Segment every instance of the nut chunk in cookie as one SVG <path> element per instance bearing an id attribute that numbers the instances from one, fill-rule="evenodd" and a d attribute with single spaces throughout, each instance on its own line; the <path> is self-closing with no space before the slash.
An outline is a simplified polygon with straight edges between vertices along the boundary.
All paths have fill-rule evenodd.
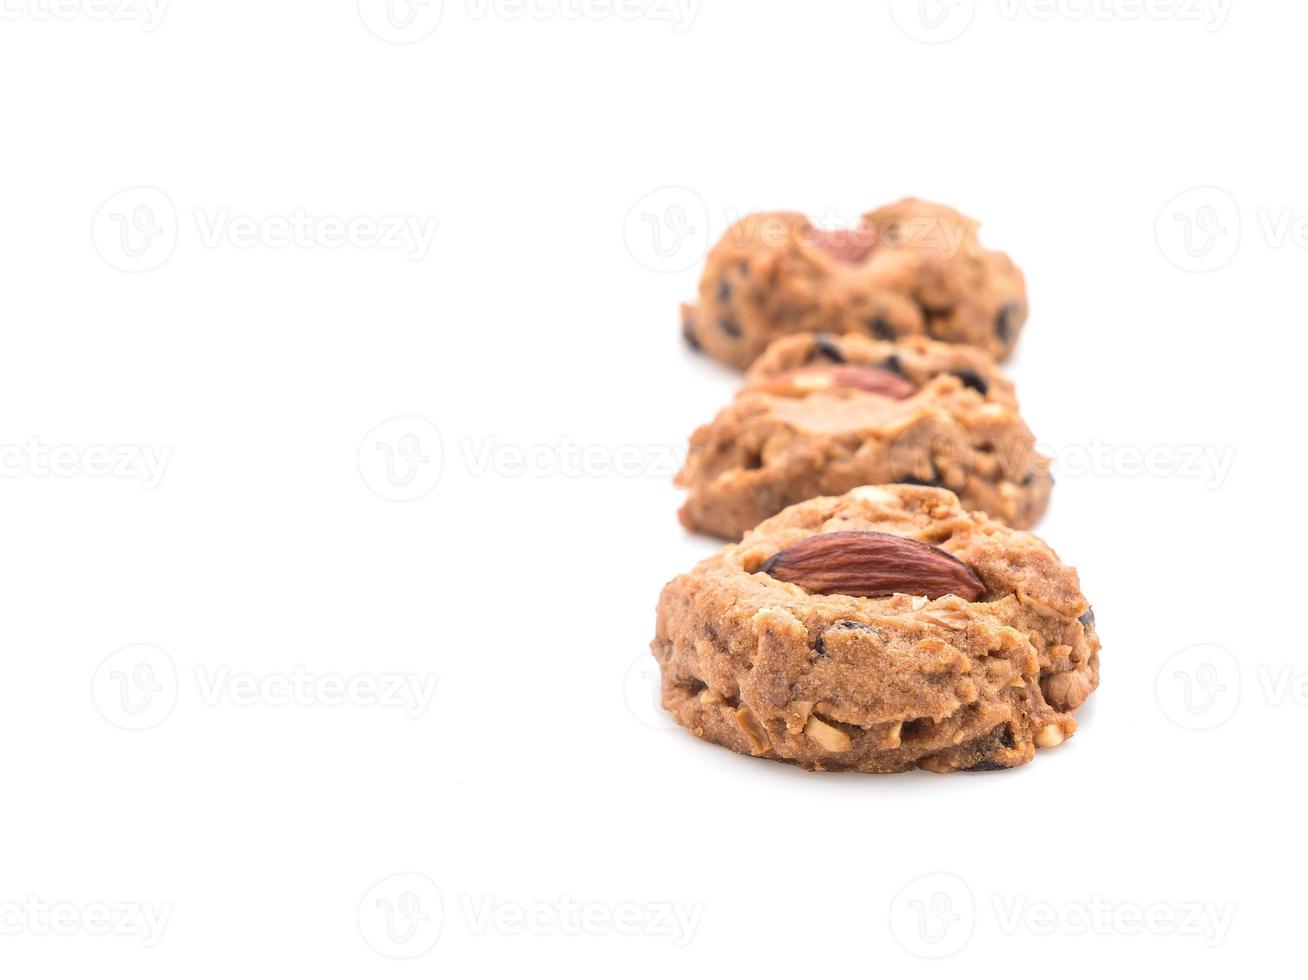
<path id="1" fill-rule="evenodd" d="M 862 487 L 841 497 L 820 498 L 792 506 L 667 585 L 662 592 L 652 650 L 661 668 L 662 704 L 690 733 L 737 752 L 788 762 L 810 769 L 889 773 L 921 768 L 937 772 L 1001 770 L 1024 764 L 1040 749 L 1059 745 L 1077 730 L 1072 714 L 1097 686 L 1099 640 L 1076 574 L 1040 539 L 963 509 L 953 494 L 933 487 Z"/>
<path id="2" fill-rule="evenodd" d="M 859 332 L 874 339 L 889 340 L 915 335 L 977 346 L 999 359 L 1009 356 L 1028 315 L 1024 276 L 1007 255 L 981 247 L 977 233 L 978 223 L 943 205 L 908 198 L 865 215 L 857 227 L 841 231 L 822 231 L 801 214 L 784 212 L 752 214 L 734 225 L 708 255 L 696 305 L 683 306 L 682 329 L 687 343 L 728 364 L 746 368 L 776 337 L 801 332 Z"/>
<path id="3" fill-rule="evenodd" d="M 917 338 L 899 342 L 875 341 L 853 334 L 842 337 L 821 334 L 786 337 L 774 343 L 749 372 L 745 389 L 712 422 L 693 433 L 686 463 L 676 482 L 690 491 L 679 516 L 687 528 L 733 539 L 789 505 L 818 496 L 839 494 L 867 484 L 907 483 L 940 487 L 956 492 L 964 504 L 1021 529 L 1032 525 L 1046 508 L 1052 485 L 1048 459 L 1036 452 L 1034 437 L 1021 417 L 1012 384 L 1000 375 L 993 361 L 978 349 Z"/>

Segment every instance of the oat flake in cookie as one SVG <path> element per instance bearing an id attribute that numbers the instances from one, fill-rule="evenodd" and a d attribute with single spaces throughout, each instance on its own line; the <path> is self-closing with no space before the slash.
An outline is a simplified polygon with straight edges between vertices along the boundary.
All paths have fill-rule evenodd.
<path id="1" fill-rule="evenodd" d="M 991 358 L 974 348 L 915 338 L 899 342 L 874 341 L 858 335 L 807 334 L 778 339 L 755 363 L 739 396 L 710 423 L 693 433 L 686 464 L 676 481 L 689 492 L 679 517 L 687 528 L 734 539 L 788 505 L 870 484 L 907 483 L 945 488 L 957 493 L 965 505 L 1020 528 L 1030 527 L 1045 511 L 1052 485 L 1048 459 L 1036 452 L 1034 436 L 1022 419 L 1012 384 L 1000 374 Z"/>
<path id="2" fill-rule="evenodd" d="M 980 347 L 1001 360 L 1011 353 L 1028 313 L 1024 276 L 1007 255 L 981 247 L 976 222 L 945 206 L 908 198 L 865 215 L 858 227 L 841 231 L 820 231 L 802 214 L 782 212 L 751 215 L 734 225 L 708 255 L 697 304 L 683 307 L 682 330 L 687 343 L 728 364 L 746 368 L 776 337 L 799 332 L 857 332 L 882 341 L 916 334 Z"/>
<path id="3" fill-rule="evenodd" d="M 1097 686 L 1099 640 L 1076 574 L 1040 539 L 961 508 L 954 494 L 930 487 L 862 487 L 841 497 L 814 499 L 789 508 L 667 585 L 660 598 L 653 651 L 662 671 L 662 705 L 695 736 L 741 753 L 793 763 L 808 769 L 889 773 L 921 768 L 937 772 L 1002 770 L 1030 762 L 1037 748 L 1056 747 L 1077 730 L 1072 714 Z"/>

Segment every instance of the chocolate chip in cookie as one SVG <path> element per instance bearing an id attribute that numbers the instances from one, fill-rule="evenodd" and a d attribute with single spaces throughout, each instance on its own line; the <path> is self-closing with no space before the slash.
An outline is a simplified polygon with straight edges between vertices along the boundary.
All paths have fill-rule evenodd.
<path id="1" fill-rule="evenodd" d="M 682 334 L 684 342 L 693 350 L 698 351 L 702 351 L 702 346 L 695 332 L 695 322 L 693 317 L 685 316 L 682 322 Z"/>
<path id="2" fill-rule="evenodd" d="M 833 363 L 842 364 L 846 362 L 839 345 L 832 336 L 824 334 L 819 334 L 814 337 L 813 346 L 814 357 L 821 357 Z"/>
<path id="3" fill-rule="evenodd" d="M 877 316 L 868 321 L 867 326 L 868 331 L 875 339 L 888 341 L 894 340 L 897 334 L 892 324 L 882 317 Z"/>
<path id="4" fill-rule="evenodd" d="M 957 370 L 953 372 L 963 383 L 967 387 L 977 391 L 984 396 L 988 394 L 989 388 L 988 382 L 981 375 L 974 371 L 968 370 Z"/>
<path id="5" fill-rule="evenodd" d="M 1010 343 L 1014 337 L 1015 327 L 1021 315 L 1021 305 L 1010 301 L 1002 306 L 995 319 L 995 333 L 1000 342 L 1006 345 Z"/>
<path id="6" fill-rule="evenodd" d="M 889 371 L 907 379 L 902 360 L 898 354 L 892 354 L 883 361 L 881 366 L 885 370 Z"/>

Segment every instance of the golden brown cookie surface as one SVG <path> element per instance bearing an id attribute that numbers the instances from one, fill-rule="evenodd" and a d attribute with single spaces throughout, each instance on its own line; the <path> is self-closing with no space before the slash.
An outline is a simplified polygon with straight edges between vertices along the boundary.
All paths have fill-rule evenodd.
<path id="1" fill-rule="evenodd" d="M 939 772 L 1011 768 L 1032 760 L 1037 747 L 1057 746 L 1077 729 L 1072 713 L 1098 684 L 1098 634 L 1075 572 L 1039 539 L 963 509 L 948 491 L 908 486 L 864 487 L 841 497 L 815 499 L 789 508 L 664 587 L 652 649 L 662 671 L 662 703 L 693 735 L 742 753 L 784 761 L 808 768 L 886 773 L 921 768 Z M 833 586 L 865 595 L 831 592 Z"/>
<path id="2" fill-rule="evenodd" d="M 683 307 L 683 332 L 688 342 L 729 364 L 745 368 L 777 337 L 800 332 L 861 333 L 874 339 L 889 340 L 917 335 L 978 346 L 1000 360 L 1010 354 L 1028 314 L 1023 274 L 1005 254 L 981 247 L 976 222 L 947 207 L 912 198 L 866 214 L 857 228 L 836 232 L 819 230 L 802 214 L 783 212 L 753 214 L 734 225 L 708 255 L 697 304 Z"/>
<path id="3" fill-rule="evenodd" d="M 957 493 L 967 508 L 981 510 L 1016 527 L 1030 527 L 1046 508 L 1052 485 L 1047 459 L 1036 451 L 1034 437 L 1020 415 L 1014 389 L 983 351 L 919 337 L 900 342 L 874 341 L 858 335 L 797 335 L 778 340 L 756 361 L 739 396 L 709 424 L 694 432 L 679 484 L 689 489 L 680 517 L 687 528 L 734 539 L 788 505 L 870 484 L 911 483 L 944 487 Z"/>

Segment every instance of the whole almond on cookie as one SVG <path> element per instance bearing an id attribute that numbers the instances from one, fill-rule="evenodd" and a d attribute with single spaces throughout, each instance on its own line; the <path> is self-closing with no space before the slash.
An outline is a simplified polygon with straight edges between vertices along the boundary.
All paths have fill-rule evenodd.
<path id="1" fill-rule="evenodd" d="M 805 368 L 788 371 L 753 386 L 757 390 L 790 397 L 800 397 L 820 391 L 845 390 L 868 392 L 900 400 L 910 397 L 918 391 L 917 385 L 890 371 L 870 365 L 841 365 Z"/>
<path id="2" fill-rule="evenodd" d="M 771 577 L 797 585 L 813 593 L 873 597 L 903 594 L 936 598 L 946 595 L 956 595 L 973 602 L 986 593 L 985 585 L 970 567 L 942 550 L 910 539 L 878 532 L 848 531 L 813 535 L 770 557 L 759 570 Z"/>

